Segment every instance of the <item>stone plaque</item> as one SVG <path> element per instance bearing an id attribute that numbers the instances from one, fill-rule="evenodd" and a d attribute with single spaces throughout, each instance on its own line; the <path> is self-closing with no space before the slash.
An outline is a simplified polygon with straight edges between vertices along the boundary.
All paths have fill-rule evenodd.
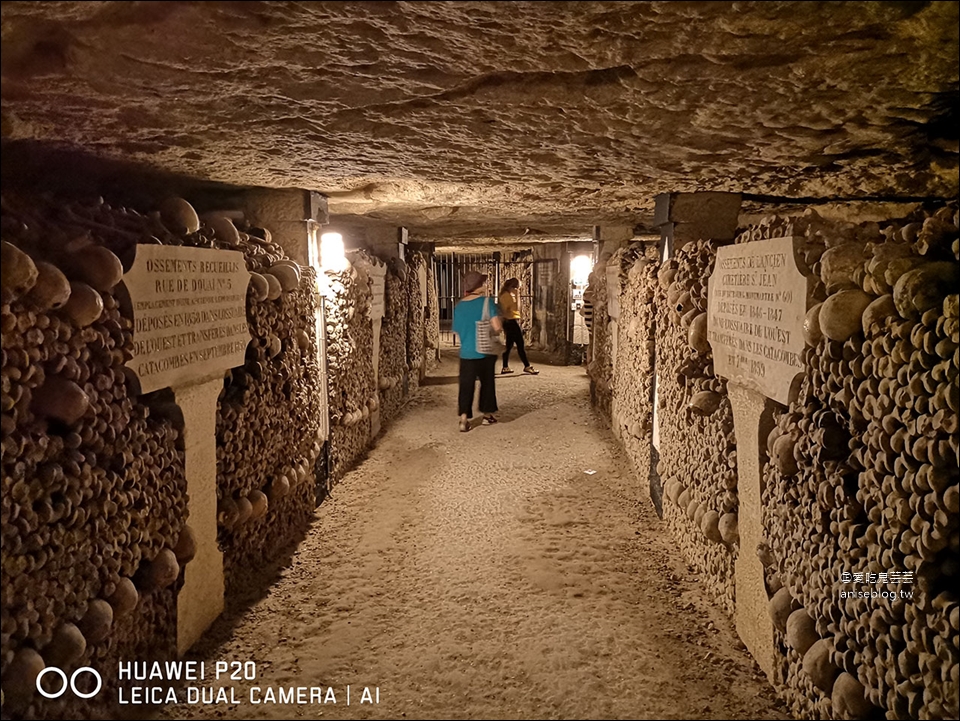
<path id="1" fill-rule="evenodd" d="M 385 286 L 386 266 L 375 265 L 367 270 L 371 280 L 372 299 L 371 308 L 371 318 L 375 321 L 382 320 L 385 314 Z"/>
<path id="2" fill-rule="evenodd" d="M 709 280 L 708 323 L 708 338 L 713 352 L 715 373 L 786 405 L 795 379 L 803 370 L 801 355 L 804 345 L 802 330 L 807 309 L 811 281 L 800 272 L 796 265 L 793 238 L 778 238 L 718 248 L 715 268 Z"/>
<path id="3" fill-rule="evenodd" d="M 181 386 L 215 376 L 221 376 L 226 370 L 243 364 L 246 348 L 250 338 L 246 315 L 246 294 L 250 277 L 241 252 L 176 246 L 138 245 L 134 264 L 123 280 L 129 294 L 134 324 L 134 357 L 126 364 L 138 377 L 142 394 L 163 388 Z"/>

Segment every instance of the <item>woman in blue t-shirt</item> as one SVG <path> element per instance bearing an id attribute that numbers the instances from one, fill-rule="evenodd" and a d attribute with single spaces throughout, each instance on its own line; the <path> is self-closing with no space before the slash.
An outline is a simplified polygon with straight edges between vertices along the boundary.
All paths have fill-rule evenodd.
<path id="1" fill-rule="evenodd" d="M 453 327 L 459 338 L 460 347 L 459 396 L 458 400 L 459 428 L 462 433 L 470 430 L 475 384 L 476 380 L 481 381 L 478 407 L 483 416 L 483 424 L 488 425 L 498 422 L 494 415 L 498 410 L 495 388 L 495 369 L 496 355 L 485 355 L 477 351 L 476 338 L 476 323 L 482 319 L 485 299 L 487 304 L 492 326 L 497 332 L 503 329 L 495 299 L 486 297 L 485 286 L 488 276 L 475 271 L 468 271 L 462 281 L 463 297 L 454 308 Z"/>

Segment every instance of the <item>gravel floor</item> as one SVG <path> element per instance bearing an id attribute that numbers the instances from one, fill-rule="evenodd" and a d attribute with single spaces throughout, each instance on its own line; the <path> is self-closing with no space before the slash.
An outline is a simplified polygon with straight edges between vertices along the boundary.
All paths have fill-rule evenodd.
<path id="1" fill-rule="evenodd" d="M 706 600 L 695 576 L 681 561 L 612 436 L 591 411 L 583 368 L 541 366 L 541 375 L 497 377 L 501 424 L 457 432 L 455 359 L 447 359 L 364 460 L 320 506 L 306 538 L 277 569 L 263 571 L 248 598 L 238 599 L 189 657 L 208 662 L 243 663 L 254 679 L 206 681 L 222 703 L 167 705 L 158 718 L 484 718 L 776 719 L 790 718 L 737 639 L 730 622 Z M 300 686 L 300 703 L 281 703 Z"/>

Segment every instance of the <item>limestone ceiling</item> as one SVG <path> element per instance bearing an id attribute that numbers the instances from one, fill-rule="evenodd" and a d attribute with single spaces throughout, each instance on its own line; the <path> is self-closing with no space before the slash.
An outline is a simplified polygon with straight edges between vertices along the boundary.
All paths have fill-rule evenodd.
<path id="1" fill-rule="evenodd" d="M 5 141 L 33 141 L 232 185 L 309 188 L 328 194 L 331 212 L 361 214 L 407 225 L 413 237 L 552 235 L 583 236 L 596 222 L 650 226 L 654 195 L 670 191 L 726 190 L 785 199 L 955 197 L 958 191 L 958 2 L 11 2 L 2 4 L 2 134 Z"/>

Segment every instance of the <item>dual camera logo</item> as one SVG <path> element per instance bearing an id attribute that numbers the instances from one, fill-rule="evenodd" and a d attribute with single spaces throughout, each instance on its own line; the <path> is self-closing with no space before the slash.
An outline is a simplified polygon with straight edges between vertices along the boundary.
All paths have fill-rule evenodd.
<path id="1" fill-rule="evenodd" d="M 75 670 L 69 678 L 64 671 L 56 667 L 49 666 L 44 668 L 36 678 L 36 688 L 41 695 L 49 699 L 56 699 L 63 695 L 69 687 L 76 696 L 83 699 L 88 699 L 98 694 L 102 687 L 102 679 L 99 673 L 91 667 L 81 667 Z M 86 673 L 91 675 L 96 684 L 94 690 L 89 692 L 84 692 L 79 689 L 77 683 L 77 678 Z M 54 692 L 47 691 L 42 685 L 43 678 L 48 674 L 54 674 L 60 678 L 60 689 Z"/>

